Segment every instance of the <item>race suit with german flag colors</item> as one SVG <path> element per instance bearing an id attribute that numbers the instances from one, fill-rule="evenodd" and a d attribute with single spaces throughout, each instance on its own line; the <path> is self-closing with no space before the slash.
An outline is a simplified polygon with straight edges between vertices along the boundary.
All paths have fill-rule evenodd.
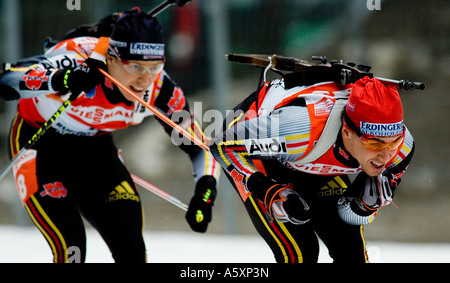
<path id="1" fill-rule="evenodd" d="M 234 108 L 233 116 L 227 118 L 224 124 L 225 131 L 213 139 L 210 146 L 211 151 L 222 167 L 242 199 L 255 227 L 271 248 L 277 262 L 316 262 L 318 258 L 318 243 L 315 233 L 321 238 L 329 250 L 334 261 L 367 262 L 364 238 L 362 233 L 363 225 L 357 223 L 352 225 L 338 214 L 337 203 L 345 195 L 357 196 L 366 190 L 381 188 L 369 186 L 370 182 L 388 178 L 390 195 L 384 205 L 392 201 L 393 192 L 410 162 L 414 149 L 414 140 L 405 126 L 405 138 L 394 157 L 386 166 L 386 170 L 378 177 L 369 177 L 363 171 L 359 163 L 344 147 L 340 127 L 335 141 L 312 161 L 305 163 L 301 160 L 307 157 L 319 140 L 332 110 L 337 100 L 348 99 L 352 86 L 331 82 L 323 82 L 305 86 L 296 86 L 289 89 L 285 88 L 283 79 L 278 79 L 264 85 L 259 92 L 255 92 Z M 294 190 L 306 201 L 311 211 L 311 220 L 304 225 L 295 225 L 289 222 L 285 223 L 264 217 L 268 212 L 263 203 L 252 194 L 252 188 L 247 187 L 249 178 L 257 172 L 261 172 L 273 182 Z M 367 215 L 369 224 L 376 214 L 376 208 Z M 358 174 L 354 182 L 350 182 L 349 174 Z"/>
<path id="2" fill-rule="evenodd" d="M 67 261 L 67 248 L 74 245 L 80 248 L 83 261 L 85 253 L 85 243 L 84 228 L 78 210 L 99 230 L 110 248 L 116 261 L 145 261 L 145 248 L 141 233 L 143 225 L 140 199 L 132 179 L 122 162 L 112 138 L 112 132 L 139 124 L 154 113 L 138 103 L 126 100 L 115 85 L 105 77 L 104 81 L 88 92 L 82 92 L 55 121 L 52 126 L 15 166 L 13 170 L 20 197 L 31 217 L 51 246 L 55 262 Z M 72 41 L 89 57 L 99 39 L 92 37 L 80 37 L 63 41 L 50 49 L 42 56 L 22 60 L 0 76 L 1 97 L 8 100 L 19 99 L 18 110 L 11 127 L 9 140 L 11 157 L 15 155 L 68 98 L 70 93 L 62 96 L 52 88 L 52 78 L 58 69 L 74 68 L 85 60 L 78 53 L 67 49 L 67 43 Z M 170 118 L 175 113 L 185 112 L 184 119 L 174 121 L 200 139 L 205 139 L 201 128 L 192 113 L 182 90 L 163 69 L 142 98 Z M 180 135 L 172 133 L 172 128 L 157 118 L 174 143 L 187 153 L 192 161 L 193 173 L 196 182 L 205 176 L 219 177 L 220 167 L 211 154 Z"/>

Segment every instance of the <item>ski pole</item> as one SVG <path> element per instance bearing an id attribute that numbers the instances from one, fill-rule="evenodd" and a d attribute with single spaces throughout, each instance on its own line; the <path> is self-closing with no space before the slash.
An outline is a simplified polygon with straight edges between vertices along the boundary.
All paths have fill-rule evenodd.
<path id="1" fill-rule="evenodd" d="M 22 148 L 9 162 L 7 166 L 1 171 L 0 176 L 0 181 L 24 154 L 44 135 L 54 122 L 69 106 L 78 96 L 78 94 L 74 94 L 72 93 L 67 101 L 66 100 L 50 119 L 44 123 L 44 124 L 32 137 Z"/>
<path id="2" fill-rule="evenodd" d="M 140 97 L 134 93 L 104 70 L 103 69 L 99 69 L 100 72 L 120 88 L 140 103 L 145 107 L 151 111 L 159 118 L 190 140 L 206 151 L 210 151 L 208 147 L 205 143 L 194 136 L 177 124 L 170 119 L 154 107 L 149 104 Z M 76 44 L 71 40 L 67 45 L 67 50 L 73 50 L 77 52 L 81 57 L 87 58 L 87 55 L 83 54 Z"/>
<path id="3" fill-rule="evenodd" d="M 133 174 L 131 174 L 131 176 L 134 182 L 139 185 L 143 188 L 153 193 L 167 201 L 182 209 L 182 210 L 187 211 L 188 207 L 188 205 L 187 205 L 178 199 L 172 196 L 166 192 L 153 185 Z"/>
<path id="4" fill-rule="evenodd" d="M 148 11 L 148 15 L 155 17 L 160 13 L 170 6 L 174 6 L 176 4 L 180 7 L 184 6 L 187 3 L 191 1 L 192 0 L 167 0 L 160 4 L 149 12 Z"/>

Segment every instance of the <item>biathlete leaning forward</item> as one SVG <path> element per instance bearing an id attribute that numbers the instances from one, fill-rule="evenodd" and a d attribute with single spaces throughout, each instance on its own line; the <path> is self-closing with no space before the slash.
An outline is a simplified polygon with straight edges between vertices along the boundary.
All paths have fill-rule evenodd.
<path id="1" fill-rule="evenodd" d="M 58 43 L 41 56 L 19 62 L 0 76 L 1 97 L 5 99 L 20 99 L 17 113 L 12 124 L 9 139 L 11 157 L 15 155 L 32 136 L 55 112 L 72 93 L 79 93 L 78 97 L 56 120 L 52 126 L 12 169 L 20 197 L 28 213 L 47 241 L 53 253 L 54 262 L 68 262 L 68 248 L 77 247 L 81 252 L 80 261 L 84 263 L 86 252 L 86 236 L 81 214 L 98 230 L 108 246 L 116 262 L 146 262 L 146 249 L 142 234 L 143 226 L 143 214 L 140 198 L 129 172 L 121 161 L 111 133 L 142 122 L 144 118 L 153 115 L 150 111 L 138 103 L 125 92 L 100 73 L 99 68 L 106 70 L 114 78 L 169 118 L 178 111 L 191 112 L 182 90 L 169 76 L 164 69 L 165 58 L 162 28 L 156 19 L 137 9 L 122 13 L 119 18 L 107 17 L 103 19 L 103 27 L 113 25 L 113 30 L 106 33 L 109 38 L 105 40 L 93 37 L 75 37 Z M 205 232 L 210 221 L 220 167 L 210 153 L 186 139 L 179 147 L 188 154 L 192 162 L 196 188 L 186 218 L 192 229 L 199 232 Z M 202 141 L 203 133 L 192 113 L 190 119 L 182 121 L 182 126 Z M 88 56 L 86 60 L 70 47 L 74 44 Z M 158 119 L 169 136 L 173 129 Z M 196 217 L 200 210 L 203 218 Z"/>
<path id="2" fill-rule="evenodd" d="M 214 156 L 219 162 L 242 199 L 254 226 L 270 247 L 277 262 L 317 262 L 319 253 L 318 236 L 326 246 L 334 262 L 368 262 L 362 226 L 373 221 L 379 209 L 390 204 L 396 188 L 412 157 L 414 149 L 414 139 L 403 123 L 403 110 L 398 91 L 395 87 L 382 84 L 378 79 L 365 77 L 352 84 L 343 84 L 332 82 L 299 83 L 291 88 L 285 88 L 285 79 L 278 79 L 266 84 L 235 107 L 234 119 L 228 118 L 229 123 L 224 132 L 213 139 L 210 148 Z M 352 183 L 348 175 L 357 173 L 356 178 Z"/>

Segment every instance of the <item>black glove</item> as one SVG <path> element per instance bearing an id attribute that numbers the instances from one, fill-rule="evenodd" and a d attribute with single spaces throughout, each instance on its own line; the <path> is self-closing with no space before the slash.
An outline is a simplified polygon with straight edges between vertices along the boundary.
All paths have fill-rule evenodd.
<path id="1" fill-rule="evenodd" d="M 208 224 L 212 219 L 212 209 L 217 192 L 216 187 L 216 179 L 213 177 L 208 175 L 200 178 L 196 185 L 195 194 L 190 201 L 188 209 L 185 217 L 192 230 L 194 231 L 203 233 L 206 232 Z"/>
<path id="2" fill-rule="evenodd" d="M 247 183 L 247 188 L 264 204 L 267 211 L 266 215 L 271 222 L 274 218 L 283 223 L 289 222 L 297 225 L 307 223 L 311 216 L 309 205 L 304 200 L 297 192 L 273 181 L 260 172 L 256 172 L 251 175 Z"/>
<path id="3" fill-rule="evenodd" d="M 343 196 L 338 201 L 337 206 L 337 210 L 340 217 L 345 223 L 352 225 L 365 225 L 370 223 L 374 220 L 377 215 L 377 210 L 367 210 L 359 199 Z"/>
<path id="4" fill-rule="evenodd" d="M 54 75 L 52 79 L 52 88 L 60 92 L 60 94 L 65 94 L 70 91 L 76 94 L 80 94 L 82 91 L 87 92 L 96 86 L 104 80 L 104 77 L 98 69 L 106 69 L 106 65 L 105 62 L 96 59 L 88 58 L 80 65 L 72 69 L 64 69 L 57 71 Z"/>
<path id="5" fill-rule="evenodd" d="M 371 223 L 376 217 L 378 209 L 393 202 L 392 200 L 394 193 L 393 193 L 400 181 L 391 173 L 386 171 L 379 175 L 372 177 L 363 172 L 359 174 L 351 185 L 349 189 L 345 192 L 344 196 L 339 199 L 337 205 L 338 213 L 342 220 L 348 224 L 353 225 L 365 225 Z"/>
<path id="6" fill-rule="evenodd" d="M 298 225 L 300 224 L 304 224 L 310 220 L 310 210 L 308 205 L 298 193 L 291 189 L 285 187 L 281 185 L 275 185 L 270 188 L 267 192 L 264 202 L 266 209 L 269 213 L 270 217 L 284 223 L 290 222 L 290 223 Z"/>
<path id="7" fill-rule="evenodd" d="M 386 171 L 381 174 L 377 176 L 373 177 L 367 175 L 366 173 L 362 172 L 357 176 L 355 180 L 347 191 L 345 196 L 352 197 L 358 199 L 362 204 L 366 210 L 376 210 L 391 203 L 394 193 L 394 191 L 400 182 L 400 179 L 396 179 L 392 173 Z"/>

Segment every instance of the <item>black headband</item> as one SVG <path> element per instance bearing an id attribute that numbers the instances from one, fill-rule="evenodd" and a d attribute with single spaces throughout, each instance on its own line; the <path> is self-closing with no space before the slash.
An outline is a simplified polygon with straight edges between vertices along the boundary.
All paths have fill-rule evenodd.
<path id="1" fill-rule="evenodd" d="M 345 123 L 348 127 L 351 130 L 356 133 L 358 137 L 361 137 L 361 133 L 359 129 L 352 120 L 348 116 L 346 111 L 344 111 L 343 118 Z"/>

